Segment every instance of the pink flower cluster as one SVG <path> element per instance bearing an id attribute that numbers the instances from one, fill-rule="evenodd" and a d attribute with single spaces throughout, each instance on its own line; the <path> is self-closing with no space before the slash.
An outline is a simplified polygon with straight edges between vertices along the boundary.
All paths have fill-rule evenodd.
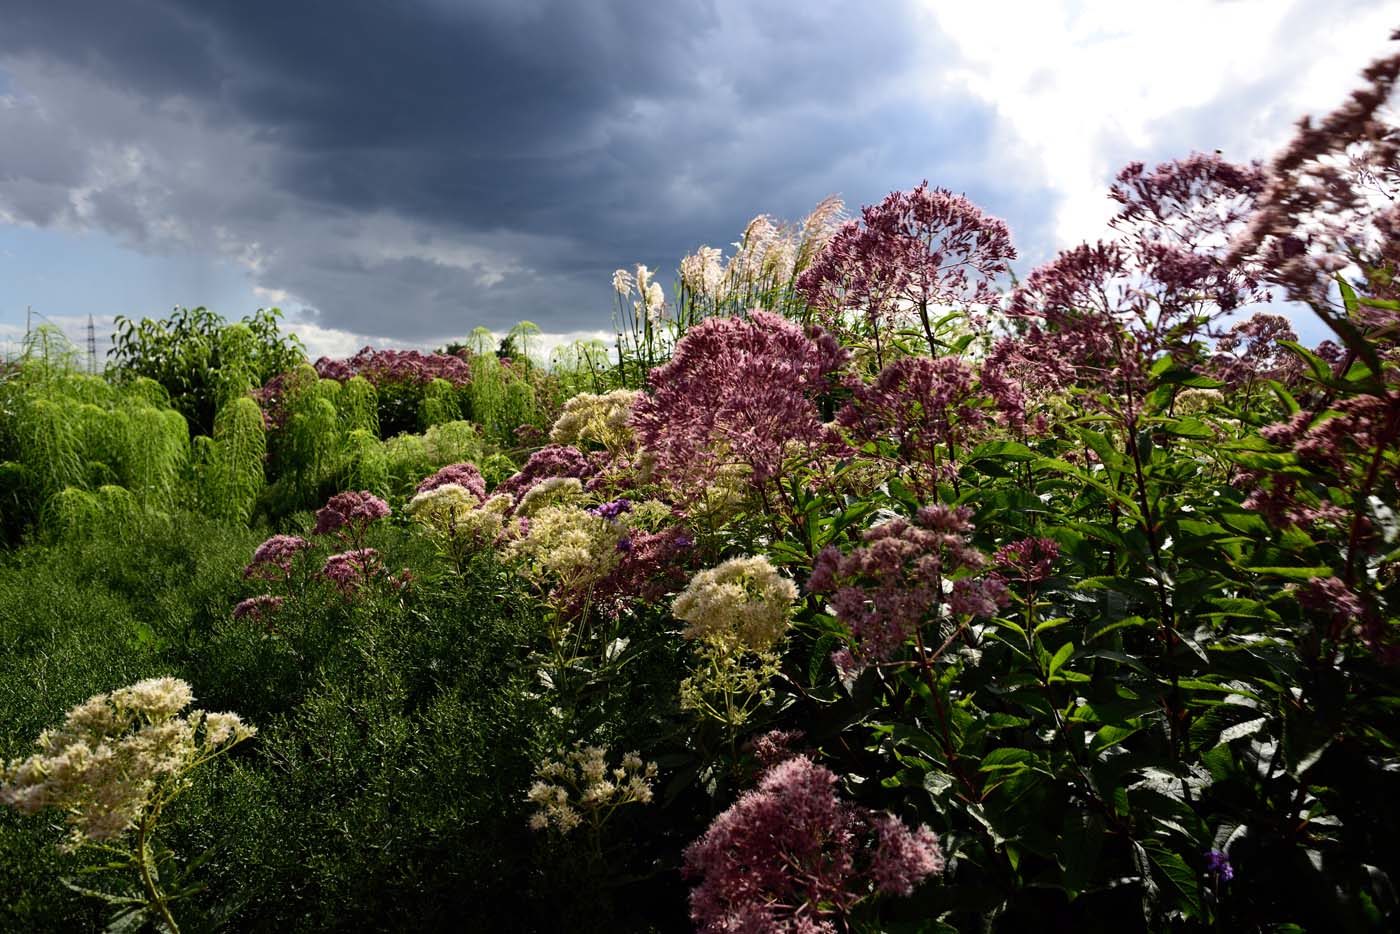
<path id="1" fill-rule="evenodd" d="M 967 542 L 971 512 L 966 506 L 953 509 L 939 504 L 919 509 L 913 523 L 903 518 L 891 519 L 862 533 L 863 545 L 844 555 L 833 545 L 818 554 L 808 585 L 809 592 L 829 595 L 829 604 L 836 616 L 850 628 L 856 651 L 840 650 L 834 660 L 842 672 L 853 673 L 869 661 L 890 659 L 928 618 L 939 615 L 944 602 L 953 617 L 989 616 L 1008 601 L 1006 582 L 997 575 L 956 577 L 960 572 L 975 571 L 986 565 L 986 557 Z"/>
<path id="2" fill-rule="evenodd" d="M 322 535 L 346 531 L 358 538 L 372 521 L 389 516 L 391 509 L 384 500 L 367 491 L 347 491 L 333 496 L 322 509 L 317 512 L 313 534 Z"/>
<path id="3" fill-rule="evenodd" d="M 418 484 L 414 493 L 423 493 L 450 484 L 459 485 L 482 501 L 486 498 L 485 482 L 478 468 L 469 462 L 446 465 Z"/>
<path id="4" fill-rule="evenodd" d="M 261 544 L 255 551 L 250 562 L 245 568 L 243 574 L 244 578 L 272 581 L 285 581 L 290 575 L 292 562 L 299 553 L 312 547 L 310 542 L 298 536 L 290 535 L 274 535 Z"/>
<path id="5" fill-rule="evenodd" d="M 1206 372 L 1235 390 L 1266 380 L 1277 380 L 1287 385 L 1296 384 L 1303 371 L 1303 363 L 1298 357 L 1279 345 L 1279 341 L 1297 341 L 1297 336 L 1287 319 L 1281 316 L 1260 313 L 1236 324 L 1216 339 L 1215 354 L 1206 364 Z"/>
<path id="6" fill-rule="evenodd" d="M 348 595 L 356 592 L 384 569 L 379 559 L 378 550 L 371 548 L 361 548 L 331 555 L 327 557 L 321 573 L 334 584 L 343 593 Z"/>
<path id="7" fill-rule="evenodd" d="M 994 554 L 993 561 L 1001 575 L 1009 580 L 1029 584 L 1039 583 L 1052 576 L 1054 563 L 1059 555 L 1059 544 L 1052 539 L 1040 537 L 1022 539 L 1005 545 Z"/>
<path id="8" fill-rule="evenodd" d="M 367 346 L 350 358 L 338 360 L 324 356 L 313 364 L 319 376 L 343 382 L 355 376 L 362 376 L 377 387 L 386 384 L 405 384 L 424 385 L 439 377 L 458 387 L 471 383 L 471 366 L 464 358 L 452 355 L 424 353 L 414 350 L 377 350 Z"/>
<path id="9" fill-rule="evenodd" d="M 284 602 L 284 597 L 267 594 L 263 594 L 246 599 L 235 605 L 232 611 L 233 619 L 242 619 L 246 617 L 256 620 L 261 620 L 281 609 Z"/>
<path id="10" fill-rule="evenodd" d="M 1016 257 L 1006 223 L 981 211 L 969 199 L 940 188 L 931 189 L 926 181 L 910 192 L 891 192 L 880 204 L 863 207 L 860 220 L 847 222 L 835 234 L 810 267 L 798 279 L 795 286 L 806 295 L 809 304 L 833 320 L 843 311 L 856 310 L 875 322 L 891 320 L 912 305 L 927 314 L 929 308 L 963 308 L 997 301 L 993 281 L 1009 271 L 1008 261 Z"/>
<path id="11" fill-rule="evenodd" d="M 594 473 L 595 467 L 586 455 L 571 445 L 549 444 L 533 453 L 520 471 L 500 483 L 494 492 L 511 494 L 518 500 L 526 492 L 542 480 L 557 477 L 585 479 Z"/>
<path id="12" fill-rule="evenodd" d="M 780 473 L 785 452 L 794 441 L 810 448 L 839 443 L 823 426 L 815 399 L 828 390 L 850 354 L 818 328 L 809 333 L 777 314 L 755 310 L 745 318 L 710 318 L 690 330 L 678 345 L 671 361 L 649 373 L 650 392 L 635 403 L 632 424 L 644 449 L 655 456 L 657 469 L 678 490 L 694 490 L 711 479 L 722 462 L 748 464 L 754 482 L 762 485 Z"/>
<path id="13" fill-rule="evenodd" d="M 834 932 L 844 927 L 854 907 L 874 894 L 910 895 L 918 884 L 943 870 L 944 860 L 935 835 L 925 825 L 911 830 L 895 817 L 878 814 L 841 799 L 835 791 L 836 775 L 802 755 L 782 761 L 765 774 L 757 789 L 748 792 L 715 819 L 704 835 L 685 850 L 683 873 L 700 879 L 690 897 L 691 915 L 703 932 Z"/>

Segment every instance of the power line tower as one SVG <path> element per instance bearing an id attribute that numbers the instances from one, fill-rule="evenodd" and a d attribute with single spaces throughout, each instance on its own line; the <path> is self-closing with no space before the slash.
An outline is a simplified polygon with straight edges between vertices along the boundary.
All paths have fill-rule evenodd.
<path id="1" fill-rule="evenodd" d="M 95 375 L 96 369 L 96 346 L 95 329 L 93 316 L 89 314 L 86 339 L 87 343 L 88 365 L 90 375 Z"/>

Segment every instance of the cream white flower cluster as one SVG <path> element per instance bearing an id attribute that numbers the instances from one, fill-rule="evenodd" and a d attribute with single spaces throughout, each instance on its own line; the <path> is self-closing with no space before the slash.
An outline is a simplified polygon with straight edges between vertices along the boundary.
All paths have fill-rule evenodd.
<path id="1" fill-rule="evenodd" d="M 529 517 L 548 506 L 562 505 L 583 497 L 583 485 L 579 479 L 571 477 L 550 477 L 535 484 L 523 494 L 516 509 L 516 516 Z"/>
<path id="2" fill-rule="evenodd" d="M 588 817 L 594 828 L 601 826 L 616 808 L 631 803 L 649 803 L 653 798 L 652 784 L 657 772 L 656 762 L 644 762 L 636 752 L 626 752 L 618 766 L 611 768 L 607 765 L 608 751 L 605 747 L 577 745 L 558 759 L 545 759 L 536 770 L 537 779 L 527 793 L 526 799 L 539 808 L 529 821 L 533 829 L 554 828 L 566 835 Z"/>
<path id="3" fill-rule="evenodd" d="M 13 760 L 0 771 L 0 802 L 30 814 L 50 806 L 65 811 L 73 832 L 65 847 L 72 850 L 86 842 L 114 839 L 136 823 L 157 788 L 183 781 L 190 770 L 257 732 L 233 713 L 208 713 L 198 710 L 178 716 L 194 700 L 190 686 L 179 679 L 164 677 L 145 680 L 108 694 L 99 694 L 69 710 L 62 725 L 44 732 L 37 741 L 39 752 L 23 760 Z"/>
<path id="4" fill-rule="evenodd" d="M 562 444 L 597 443 L 612 453 L 632 448 L 635 444 L 635 437 L 629 425 L 633 405 L 643 393 L 634 390 L 618 389 L 604 394 L 580 393 L 567 401 L 551 429 L 550 438 L 552 442 Z"/>
<path id="5" fill-rule="evenodd" d="M 527 534 L 508 545 L 505 554 L 508 559 L 523 561 L 523 573 L 540 584 L 550 579 L 558 582 L 564 590 L 576 592 L 605 577 L 617 567 L 622 555 L 619 544 L 629 531 L 629 523 L 605 518 L 577 505 L 549 505 L 529 518 Z"/>
<path id="6" fill-rule="evenodd" d="M 404 510 L 423 526 L 439 545 L 454 551 L 459 549 L 472 550 L 491 546 L 502 532 L 506 515 L 513 505 L 513 498 L 507 494 L 498 494 L 481 503 L 472 492 L 459 484 L 447 484 L 414 495 Z"/>
<path id="7" fill-rule="evenodd" d="M 702 640 L 726 647 L 761 652 L 772 648 L 786 633 L 798 592 L 793 581 L 779 573 L 765 557 L 731 558 L 715 568 L 697 573 L 672 605 L 672 615 L 688 624 L 683 632 L 684 638 Z"/>

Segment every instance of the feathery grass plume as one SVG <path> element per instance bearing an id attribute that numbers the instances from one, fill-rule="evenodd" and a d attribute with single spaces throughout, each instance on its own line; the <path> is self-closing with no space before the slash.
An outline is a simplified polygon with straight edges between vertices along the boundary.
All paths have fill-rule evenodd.
<path id="1" fill-rule="evenodd" d="M 80 423 L 71 417 L 71 408 L 64 400 L 34 395 L 23 400 L 15 416 L 14 429 L 19 442 L 19 460 L 35 480 L 42 498 L 46 499 L 58 491 L 82 483 L 84 470 L 81 449 Z"/>
<path id="2" fill-rule="evenodd" d="M 491 338 L 490 332 L 483 328 L 477 328 L 471 336 L 474 353 L 471 359 L 471 381 L 468 391 L 470 417 L 493 437 L 498 437 L 497 428 L 501 421 L 505 403 L 507 377 L 498 358 L 491 350 L 490 344 Z"/>
<path id="3" fill-rule="evenodd" d="M 139 376 L 122 384 L 119 388 L 121 400 L 125 403 L 139 406 L 146 405 L 161 409 L 170 408 L 171 400 L 168 390 L 158 382 L 145 376 Z"/>
<path id="4" fill-rule="evenodd" d="M 435 378 L 424 388 L 418 411 L 418 422 L 424 430 L 446 422 L 462 420 L 462 413 L 458 398 L 456 388 L 445 379 Z"/>
<path id="5" fill-rule="evenodd" d="M 467 461 L 478 462 L 486 451 L 479 426 L 470 421 L 454 420 L 430 427 L 423 435 L 426 454 L 431 462 L 430 469 L 435 469 L 449 464 Z"/>
<path id="6" fill-rule="evenodd" d="M 764 651 L 772 648 L 786 634 L 798 594 L 795 582 L 780 573 L 764 556 L 732 558 L 713 568 L 698 572 L 672 604 L 672 615 L 688 624 L 681 634 L 687 639 L 699 640 L 730 648 Z"/>
<path id="7" fill-rule="evenodd" d="M 566 444 L 581 447 L 589 443 L 601 446 L 610 453 L 615 454 L 632 448 L 635 444 L 635 436 L 629 424 L 633 406 L 642 393 L 634 390 L 619 389 L 604 394 L 580 393 L 567 401 L 550 431 L 550 442 L 557 444 Z"/>
<path id="8" fill-rule="evenodd" d="M 653 797 L 653 783 L 657 773 L 657 763 L 643 761 L 637 752 L 625 752 L 617 766 L 609 766 L 610 755 L 607 748 L 576 743 L 571 750 L 540 762 L 536 770 L 537 779 L 527 793 L 526 800 L 537 808 L 530 820 L 530 826 L 535 830 L 552 829 L 565 836 L 586 823 L 596 855 L 601 855 L 600 834 L 604 826 L 618 808 L 633 803 L 649 803 Z"/>
<path id="9" fill-rule="evenodd" d="M 143 913 L 162 922 L 169 931 L 179 933 L 169 905 L 176 898 L 162 892 L 162 866 L 169 858 L 152 843 L 166 805 L 192 783 L 195 770 L 256 734 L 256 729 L 231 713 L 181 712 L 194 700 L 189 684 L 171 677 L 151 678 L 107 694 L 98 694 L 69 710 L 61 726 L 44 731 L 37 741 L 38 751 L 24 760 L 12 760 L 0 770 L 0 802 L 29 815 L 51 807 L 63 813 L 72 833 L 59 847 L 76 852 L 89 845 L 100 848 L 101 870 L 130 870 L 141 878 L 142 897 L 132 902 L 121 901 L 112 923 L 139 921 Z M 113 853 L 126 859 L 113 862 Z"/>
<path id="10" fill-rule="evenodd" d="M 158 408 L 148 405 L 138 405 L 121 410 L 128 444 L 121 477 L 124 485 L 135 493 L 144 506 L 165 509 L 173 505 L 177 495 L 181 476 L 190 456 L 189 427 L 183 415 L 171 408 Z"/>
<path id="11" fill-rule="evenodd" d="M 896 818 L 844 801 L 836 792 L 837 775 L 803 755 L 776 764 L 763 776 L 758 788 L 747 793 L 714 820 L 703 836 L 685 849 L 683 875 L 700 879 L 690 896 L 691 916 L 702 932 L 762 931 L 813 934 L 851 929 L 852 915 L 861 903 L 881 894 L 910 896 L 917 885 L 944 869 L 944 859 L 935 835 L 924 825 L 911 829 Z"/>
<path id="12" fill-rule="evenodd" d="M 337 407 L 341 430 L 346 433 L 358 430 L 368 431 L 377 437 L 379 431 L 378 394 L 373 384 L 362 376 L 356 375 L 343 383 Z"/>
<path id="13" fill-rule="evenodd" d="M 514 368 L 507 368 L 509 377 L 505 386 L 505 390 L 495 435 L 503 445 L 517 443 L 517 431 L 523 426 L 530 426 L 534 431 L 542 428 L 542 418 L 537 406 L 537 395 L 534 387 L 525 375 Z"/>

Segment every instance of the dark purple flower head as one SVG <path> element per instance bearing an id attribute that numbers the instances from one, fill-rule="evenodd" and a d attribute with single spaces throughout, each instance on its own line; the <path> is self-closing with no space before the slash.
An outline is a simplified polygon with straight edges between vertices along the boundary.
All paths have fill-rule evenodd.
<path id="1" fill-rule="evenodd" d="M 358 534 L 373 521 L 389 516 L 391 511 L 386 502 L 368 491 L 338 493 L 330 499 L 325 506 L 317 512 L 313 534 L 323 535 L 344 530 L 351 530 Z"/>
<path id="2" fill-rule="evenodd" d="M 244 569 L 244 577 L 277 581 L 286 580 L 290 573 L 292 562 L 297 554 L 311 547 L 311 543 L 298 536 L 286 535 L 275 535 L 264 542 L 256 549 L 251 561 Z"/>
<path id="3" fill-rule="evenodd" d="M 1031 584 L 1042 582 L 1052 575 L 1053 564 L 1059 555 L 1059 544 L 1052 539 L 1040 537 L 1023 539 L 1007 544 L 997 551 L 992 561 L 1010 580 Z"/>
<path id="4" fill-rule="evenodd" d="M 352 594 L 368 583 L 371 577 L 383 571 L 377 550 L 365 547 L 331 555 L 327 558 L 321 573 L 336 585 L 337 589 L 346 594 Z"/>
<path id="5" fill-rule="evenodd" d="M 486 498 L 485 482 L 478 468 L 471 463 L 462 462 L 445 466 L 418 484 L 414 493 L 420 493 L 432 490 L 448 484 L 458 484 L 482 501 Z"/>
<path id="6" fill-rule="evenodd" d="M 511 494 L 518 501 L 527 491 L 542 480 L 554 477 L 568 477 L 584 479 L 592 475 L 596 469 L 586 455 L 573 446 L 550 444 L 533 453 L 519 472 L 500 483 L 494 492 Z"/>
<path id="7" fill-rule="evenodd" d="M 1296 384 L 1303 371 L 1303 361 L 1280 345 L 1279 341 L 1296 341 L 1297 337 L 1288 320 L 1282 316 L 1260 313 L 1235 324 L 1216 340 L 1215 353 L 1206 366 L 1206 372 L 1236 390 L 1264 380 L 1277 380 L 1287 385 Z"/>
<path id="8" fill-rule="evenodd" d="M 1219 881 L 1226 882 L 1231 881 L 1234 876 L 1234 871 L 1227 854 L 1222 851 L 1213 849 L 1205 854 L 1207 872 Z"/>
<path id="9" fill-rule="evenodd" d="M 387 384 L 407 384 L 425 385 L 439 377 L 458 387 L 471 383 L 471 366 L 464 358 L 452 355 L 424 353 L 416 350 L 376 350 L 367 345 L 351 358 L 340 360 L 322 356 L 313 366 L 321 377 L 343 382 L 359 374 L 377 387 Z"/>
<path id="10" fill-rule="evenodd" d="M 590 508 L 588 512 L 614 522 L 618 517 L 632 509 L 632 502 L 624 497 Z"/>

